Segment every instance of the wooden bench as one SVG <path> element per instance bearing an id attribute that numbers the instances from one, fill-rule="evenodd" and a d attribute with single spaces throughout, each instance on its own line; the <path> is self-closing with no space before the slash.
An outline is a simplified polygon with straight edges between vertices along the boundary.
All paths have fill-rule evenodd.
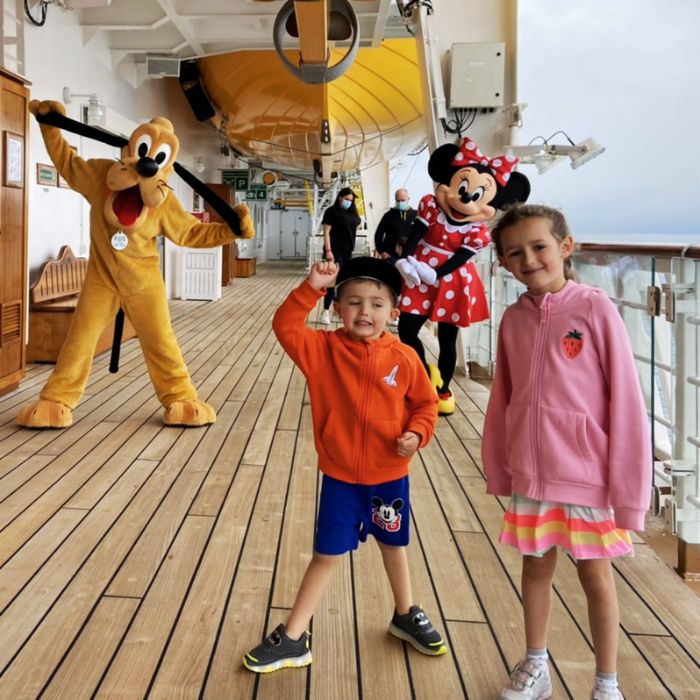
<path id="1" fill-rule="evenodd" d="M 89 261 L 85 258 L 76 258 L 70 247 L 66 245 L 61 248 L 58 258 L 45 263 L 38 278 L 30 289 L 29 330 L 27 350 L 27 362 L 55 362 L 67 335 L 79 297 Z M 111 348 L 114 334 L 114 319 L 103 330 L 95 350 L 96 355 Z M 123 340 L 134 337 L 136 333 L 130 321 L 125 318 Z"/>

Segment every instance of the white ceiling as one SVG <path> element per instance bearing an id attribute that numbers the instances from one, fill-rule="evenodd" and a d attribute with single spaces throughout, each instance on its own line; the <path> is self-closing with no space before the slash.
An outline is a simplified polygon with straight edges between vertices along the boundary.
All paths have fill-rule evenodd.
<path id="1" fill-rule="evenodd" d="M 113 67 L 145 64 L 147 56 L 182 58 L 200 57 L 244 49 L 273 49 L 273 27 L 276 16 L 284 4 L 284 0 L 63 0 L 65 5 L 78 11 L 80 24 L 87 44 L 98 35 L 104 36 L 112 54 Z M 394 0 L 350 0 L 357 17 L 360 29 L 360 46 L 377 46 L 383 37 L 406 37 L 406 29 L 402 23 Z M 145 71 L 141 71 L 141 79 L 145 78 Z"/>

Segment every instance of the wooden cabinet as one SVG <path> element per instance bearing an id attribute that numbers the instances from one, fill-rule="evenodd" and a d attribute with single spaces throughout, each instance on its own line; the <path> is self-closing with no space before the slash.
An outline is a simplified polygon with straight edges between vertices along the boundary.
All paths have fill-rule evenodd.
<path id="1" fill-rule="evenodd" d="M 28 109 L 29 91 L 24 80 L 10 72 L 0 68 L 0 168 L 2 175 L 0 179 L 0 395 L 16 388 L 25 373 L 25 339 L 27 291 L 27 173 L 26 162 L 28 147 Z"/>
<path id="2" fill-rule="evenodd" d="M 222 286 L 227 286 L 235 279 L 235 272 L 236 246 L 234 242 L 222 246 Z M 229 184 L 215 183 L 206 183 L 209 188 L 231 206 L 235 206 L 235 191 Z M 223 222 L 223 219 L 204 201 L 204 209 L 209 213 L 210 221 Z"/>

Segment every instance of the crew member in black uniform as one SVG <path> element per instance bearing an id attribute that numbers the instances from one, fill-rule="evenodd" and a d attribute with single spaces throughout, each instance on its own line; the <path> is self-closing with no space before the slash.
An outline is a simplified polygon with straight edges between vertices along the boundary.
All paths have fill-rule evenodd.
<path id="1" fill-rule="evenodd" d="M 380 221 L 375 234 L 374 240 L 376 255 L 392 262 L 400 256 L 400 250 L 396 247 L 401 239 L 407 239 L 412 224 L 417 214 L 416 210 L 410 207 L 408 190 L 401 188 L 395 192 L 395 205 L 385 213 Z"/>
<path id="2" fill-rule="evenodd" d="M 324 260 L 337 263 L 340 267 L 351 258 L 354 249 L 357 229 L 362 223 L 355 204 L 355 194 L 351 188 L 345 187 L 339 191 L 334 204 L 326 209 L 322 219 L 324 242 Z M 335 297 L 333 286 L 327 289 L 323 304 L 324 309 L 321 315 L 320 322 L 324 324 L 330 324 L 330 307 Z"/>

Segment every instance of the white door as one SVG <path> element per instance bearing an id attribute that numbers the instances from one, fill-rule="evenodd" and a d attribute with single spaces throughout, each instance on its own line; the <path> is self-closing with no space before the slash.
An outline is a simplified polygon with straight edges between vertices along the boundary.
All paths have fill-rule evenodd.
<path id="1" fill-rule="evenodd" d="M 292 210 L 281 212 L 280 222 L 279 253 L 279 259 L 306 259 L 308 238 L 310 225 L 310 217 L 306 211 Z"/>

